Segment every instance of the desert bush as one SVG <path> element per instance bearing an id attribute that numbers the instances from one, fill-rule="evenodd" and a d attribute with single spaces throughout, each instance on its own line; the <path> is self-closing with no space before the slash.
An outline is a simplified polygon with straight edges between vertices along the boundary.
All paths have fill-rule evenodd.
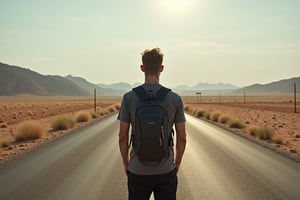
<path id="1" fill-rule="evenodd" d="M 191 112 L 192 108 L 189 106 L 185 105 L 184 108 L 185 111 L 187 112 Z"/>
<path id="2" fill-rule="evenodd" d="M 0 128 L 7 128 L 8 127 L 7 123 L 3 122 L 1 123 L 0 121 Z"/>
<path id="3" fill-rule="evenodd" d="M 57 118 L 52 122 L 52 127 L 54 131 L 60 130 L 64 130 L 74 127 L 76 123 L 73 117 L 63 116 L 61 116 Z"/>
<path id="4" fill-rule="evenodd" d="M 210 112 L 205 111 L 203 115 L 205 119 L 210 120 Z"/>
<path id="5" fill-rule="evenodd" d="M 232 120 L 228 121 L 228 124 L 230 128 L 235 128 L 240 129 L 245 128 L 245 126 L 241 121 L 237 120 Z"/>
<path id="6" fill-rule="evenodd" d="M 18 141 L 28 140 L 37 139 L 42 137 L 46 134 L 46 130 L 44 125 L 41 122 L 33 120 L 26 120 L 28 121 L 24 121 L 18 124 L 17 127 L 15 135 L 15 140 Z"/>
<path id="7" fill-rule="evenodd" d="M 0 140 L 0 147 L 2 148 L 9 147 L 12 142 L 12 140 L 6 137 L 1 137 Z"/>
<path id="8" fill-rule="evenodd" d="M 91 117 L 90 113 L 89 113 L 85 111 L 79 111 L 75 116 L 76 123 L 77 122 L 86 122 L 90 121 Z"/>
<path id="9" fill-rule="evenodd" d="M 116 110 L 120 110 L 120 106 L 121 108 L 120 104 L 115 104 L 114 106 Z"/>
<path id="10" fill-rule="evenodd" d="M 212 121 L 217 122 L 218 122 L 220 115 L 220 113 L 218 112 L 213 112 L 212 114 L 211 112 L 210 118 Z"/>
<path id="11" fill-rule="evenodd" d="M 108 112 L 111 113 L 115 112 L 117 110 L 112 106 L 108 108 Z"/>
<path id="12" fill-rule="evenodd" d="M 253 126 L 249 126 L 247 129 L 247 133 L 251 135 L 252 136 L 256 136 L 256 131 L 260 128 L 257 126 L 251 125 Z"/>
<path id="13" fill-rule="evenodd" d="M 94 119 L 98 118 L 100 115 L 100 113 L 98 112 L 93 112 L 92 114 L 91 112 L 91 117 Z"/>
<path id="14" fill-rule="evenodd" d="M 227 115 L 221 115 L 220 117 L 219 115 L 218 121 L 219 119 L 219 123 L 226 124 L 231 120 L 231 117 Z"/>
<path id="15" fill-rule="evenodd" d="M 271 139 L 273 135 L 273 131 L 267 127 L 260 127 L 262 128 L 258 128 L 255 132 L 256 137 L 260 139 L 265 140 Z"/>
<path id="16" fill-rule="evenodd" d="M 103 110 L 99 112 L 100 116 L 103 116 L 107 113 Z"/>
<path id="17" fill-rule="evenodd" d="M 279 134 L 275 134 L 272 138 L 273 141 L 277 144 L 283 144 L 284 142 L 284 141 L 283 137 Z"/>
<path id="18" fill-rule="evenodd" d="M 199 118 L 204 117 L 205 111 L 203 110 L 195 110 L 195 111 L 194 115 Z"/>

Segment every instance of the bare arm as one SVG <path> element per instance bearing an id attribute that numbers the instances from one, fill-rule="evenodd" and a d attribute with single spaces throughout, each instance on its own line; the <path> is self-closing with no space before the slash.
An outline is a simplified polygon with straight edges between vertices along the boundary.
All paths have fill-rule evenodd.
<path id="1" fill-rule="evenodd" d="M 176 147 L 175 162 L 177 170 L 177 172 L 178 172 L 181 162 L 185 149 L 186 143 L 186 133 L 185 122 L 178 122 L 180 123 L 175 123 L 176 133 L 177 138 L 176 139 Z"/>
<path id="2" fill-rule="evenodd" d="M 119 146 L 123 162 L 124 166 L 124 169 L 127 176 L 128 165 L 129 163 L 128 144 L 128 139 L 129 125 L 130 125 L 129 123 L 120 121 L 119 136 Z"/>

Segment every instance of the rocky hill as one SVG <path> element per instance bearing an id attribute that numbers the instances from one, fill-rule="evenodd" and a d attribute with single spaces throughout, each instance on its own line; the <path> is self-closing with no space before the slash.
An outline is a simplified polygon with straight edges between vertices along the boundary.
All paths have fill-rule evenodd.
<path id="1" fill-rule="evenodd" d="M 62 77 L 58 76 L 48 76 L 42 75 L 36 72 L 23 68 L 0 63 L 0 96 L 4 96 L 25 95 L 23 94 L 30 95 L 41 95 L 46 96 L 51 95 L 74 96 L 81 96 L 90 95 L 87 91 L 79 87 L 70 81 Z"/>
<path id="2" fill-rule="evenodd" d="M 259 95 L 268 94 L 283 94 L 294 93 L 294 85 L 296 82 L 296 90 L 298 94 L 300 91 L 300 77 L 294 77 L 296 78 L 286 79 L 282 80 L 273 82 L 266 84 L 254 84 L 235 91 L 233 92 L 236 93 L 243 93 L 244 91 L 248 94 L 255 94 Z"/>

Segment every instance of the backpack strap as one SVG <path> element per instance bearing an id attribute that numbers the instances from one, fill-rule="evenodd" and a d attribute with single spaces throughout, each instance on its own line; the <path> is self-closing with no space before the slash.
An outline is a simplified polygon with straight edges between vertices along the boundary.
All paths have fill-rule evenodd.
<path id="1" fill-rule="evenodd" d="M 139 97 L 140 101 L 143 101 L 147 99 L 147 94 L 144 88 L 142 87 L 144 86 L 140 86 L 133 88 L 133 90 L 137 95 Z"/>
<path id="2" fill-rule="evenodd" d="M 148 99 L 148 95 L 146 91 L 143 86 L 139 86 L 135 88 L 133 88 L 133 89 L 141 101 L 147 100 Z M 164 101 L 165 96 L 172 90 L 168 88 L 162 86 L 157 93 L 156 96 L 157 99 L 162 101 L 163 99 Z"/>
<path id="3" fill-rule="evenodd" d="M 158 100 L 162 100 L 160 101 L 164 100 L 165 96 L 172 90 L 168 88 L 162 86 L 159 90 L 156 95 Z"/>

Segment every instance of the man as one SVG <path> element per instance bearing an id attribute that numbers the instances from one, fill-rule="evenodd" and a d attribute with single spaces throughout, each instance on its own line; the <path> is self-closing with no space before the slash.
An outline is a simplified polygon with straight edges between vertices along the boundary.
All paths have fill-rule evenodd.
<path id="1" fill-rule="evenodd" d="M 119 138 L 119 146 L 124 166 L 125 172 L 128 177 L 128 184 L 129 200 L 149 200 L 152 191 L 156 200 L 176 200 L 177 182 L 177 175 L 185 149 L 186 141 L 185 118 L 183 104 L 180 96 L 173 92 L 169 92 L 165 97 L 163 101 L 167 111 L 167 114 L 170 120 L 169 127 L 171 129 L 175 123 L 176 140 L 175 155 L 174 154 L 173 148 L 170 144 L 168 156 L 157 164 L 153 165 L 149 165 L 139 160 L 135 154 L 133 146 L 129 157 L 129 149 L 128 145 L 129 141 L 129 130 L 131 124 L 133 131 L 135 126 L 135 116 L 136 108 L 140 100 L 134 91 L 128 91 L 123 97 L 122 103 L 118 117 L 120 121 Z M 145 50 L 142 54 L 142 64 L 140 67 L 145 76 L 145 82 L 142 86 L 146 91 L 150 91 L 157 93 L 162 86 L 159 83 L 159 77 L 164 68 L 162 64 L 163 55 L 158 47 L 151 50 Z"/>

